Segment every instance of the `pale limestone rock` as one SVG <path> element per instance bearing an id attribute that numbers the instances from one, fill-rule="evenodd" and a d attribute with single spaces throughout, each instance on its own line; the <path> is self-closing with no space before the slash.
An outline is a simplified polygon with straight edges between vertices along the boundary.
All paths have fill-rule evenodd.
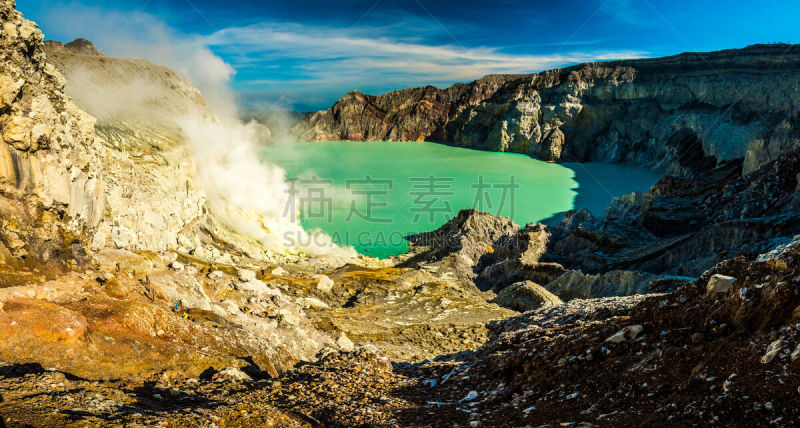
<path id="1" fill-rule="evenodd" d="M 3 30 L 6 35 L 11 39 L 16 39 L 18 36 L 17 25 L 11 22 L 4 22 L 3 25 Z"/>
<path id="2" fill-rule="evenodd" d="M 355 350 L 355 346 L 353 342 L 347 337 L 345 333 L 341 332 L 336 340 L 336 343 L 342 351 L 347 352 L 351 352 Z"/>
<path id="3" fill-rule="evenodd" d="M 615 343 L 621 343 L 627 341 L 633 340 L 645 329 L 640 325 L 633 325 L 624 328 L 616 333 L 605 340 L 606 342 Z"/>
<path id="4" fill-rule="evenodd" d="M 327 309 L 331 307 L 328 304 L 316 298 L 312 297 L 307 297 L 303 298 L 299 298 L 297 302 L 300 307 L 304 309 L 309 309 L 309 308 L 318 310 L 323 309 Z"/>
<path id="5" fill-rule="evenodd" d="M 25 151 L 29 150 L 31 147 L 31 130 L 33 127 L 33 121 L 28 117 L 13 115 L 5 115 L 0 121 L 2 125 L 3 139 L 5 142 L 18 150 Z"/>
<path id="6" fill-rule="evenodd" d="M 237 277 L 240 281 L 244 282 L 248 282 L 253 281 L 257 278 L 255 272 L 249 270 L 243 269 L 238 269 L 237 272 Z"/>
<path id="7" fill-rule="evenodd" d="M 220 306 L 226 310 L 228 314 L 233 315 L 237 315 L 241 313 L 240 309 L 237 303 L 231 300 L 227 299 L 220 303 Z"/>
<path id="8" fill-rule="evenodd" d="M 251 292 L 260 295 L 271 294 L 272 290 L 263 282 L 259 280 L 254 279 L 250 281 L 243 282 L 237 285 L 238 289 Z"/>
<path id="9" fill-rule="evenodd" d="M 24 40 L 29 40 L 33 37 L 39 39 L 43 36 L 38 30 L 33 22 L 26 20 L 24 20 L 18 29 L 19 37 Z"/>
<path id="10" fill-rule="evenodd" d="M 331 291 L 335 285 L 333 280 L 331 280 L 328 276 L 324 275 L 319 275 L 316 289 L 320 291 L 326 293 Z"/>
<path id="11" fill-rule="evenodd" d="M 0 74 L 0 108 L 4 108 L 13 102 L 19 93 L 24 83 L 24 79 L 15 79 L 6 74 Z"/>
<path id="12" fill-rule="evenodd" d="M 211 311 L 218 315 L 222 317 L 228 316 L 228 311 L 225 310 L 222 306 L 218 305 L 212 305 L 211 307 Z"/>
<path id="13" fill-rule="evenodd" d="M 130 248 L 134 248 L 137 241 L 137 234 L 132 230 L 124 226 L 111 226 L 111 237 L 113 241 L 116 248 L 121 249 Z"/>
<path id="14" fill-rule="evenodd" d="M 280 320 L 279 325 L 286 327 L 296 327 L 300 325 L 300 319 L 294 314 L 290 311 L 286 310 L 280 310 Z"/>

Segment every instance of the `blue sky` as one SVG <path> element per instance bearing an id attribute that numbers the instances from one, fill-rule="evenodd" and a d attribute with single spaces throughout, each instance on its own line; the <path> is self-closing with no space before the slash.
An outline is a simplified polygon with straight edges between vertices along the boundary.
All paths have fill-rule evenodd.
<path id="1" fill-rule="evenodd" d="M 59 0 L 18 0 L 17 7 L 29 18 L 39 23 L 48 39 L 68 41 L 81 36 L 91 39 L 110 56 L 140 56 L 172 67 L 177 48 L 203 50 L 197 56 L 216 55 L 231 67 L 223 71 L 218 63 L 208 73 L 226 74 L 243 107 L 269 107 L 278 104 L 304 110 L 326 108 L 343 94 L 354 89 L 375 94 L 402 88 L 430 84 L 441 87 L 469 81 L 491 73 L 526 73 L 585 61 L 669 55 L 687 51 L 706 51 L 772 42 L 800 42 L 800 1 L 607 0 L 517 1 L 347 0 L 334 1 L 152 0 L 81 1 Z M 195 61 L 178 71 L 203 79 L 204 63 Z"/>

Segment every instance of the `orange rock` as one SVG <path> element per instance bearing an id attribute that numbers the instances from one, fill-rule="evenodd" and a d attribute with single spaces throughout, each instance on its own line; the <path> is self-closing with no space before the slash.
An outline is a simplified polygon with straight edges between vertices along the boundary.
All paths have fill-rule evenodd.
<path id="1" fill-rule="evenodd" d="M 5 302 L 2 309 L 8 317 L 9 323 L 9 331 L 16 332 L 23 329 L 28 334 L 32 334 L 45 341 L 57 341 L 74 342 L 78 341 L 86 334 L 88 327 L 86 318 L 81 314 L 63 307 L 41 300 L 26 298 L 17 298 Z"/>

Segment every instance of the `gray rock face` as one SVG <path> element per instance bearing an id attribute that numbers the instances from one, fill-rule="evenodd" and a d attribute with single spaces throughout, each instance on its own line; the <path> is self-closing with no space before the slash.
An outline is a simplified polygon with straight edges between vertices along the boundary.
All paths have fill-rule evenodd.
<path id="1" fill-rule="evenodd" d="M 578 298 L 590 298 L 624 296 L 657 292 L 673 291 L 681 281 L 676 281 L 676 284 L 670 284 L 667 278 L 639 271 L 622 271 L 616 270 L 598 274 L 585 274 L 577 270 L 570 270 L 544 286 L 548 291 L 566 300 Z"/>
<path id="2" fill-rule="evenodd" d="M 503 238 L 511 238 L 519 231 L 519 227 L 508 218 L 500 217 L 474 210 L 461 210 L 457 216 L 435 231 L 414 235 L 407 238 L 411 243 L 413 247 L 408 258 L 400 264 L 404 267 L 418 267 L 425 263 L 444 260 L 450 261 L 457 272 L 466 277 L 473 277 L 475 267 L 482 257 L 495 251 L 495 245 Z"/>
<path id="3" fill-rule="evenodd" d="M 722 161 L 745 158 L 743 173 L 751 172 L 798 144 L 800 99 L 796 82 L 800 76 L 800 49 L 795 45 L 755 45 L 743 49 L 704 53 L 689 53 L 665 58 L 591 63 L 529 75 L 506 75 L 488 76 L 466 85 L 461 84 L 442 90 L 431 87 L 402 90 L 375 97 L 355 92 L 346 95 L 329 110 L 316 113 L 304 119 L 292 129 L 296 137 L 306 141 L 341 140 L 373 141 L 377 140 L 430 141 L 453 143 L 488 150 L 524 153 L 546 160 L 603 161 L 646 165 L 661 171 L 688 174 L 714 167 Z"/>

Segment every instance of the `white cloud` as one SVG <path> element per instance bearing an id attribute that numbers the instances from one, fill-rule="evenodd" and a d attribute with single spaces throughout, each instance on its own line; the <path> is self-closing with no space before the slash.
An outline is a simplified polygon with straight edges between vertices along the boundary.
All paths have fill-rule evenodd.
<path id="1" fill-rule="evenodd" d="M 282 85 L 282 90 L 276 92 L 310 95 L 312 91 L 330 93 L 336 90 L 339 95 L 352 89 L 397 88 L 430 84 L 441 86 L 459 82 L 470 81 L 488 74 L 505 73 L 529 73 L 576 63 L 600 60 L 634 58 L 646 56 L 646 51 L 575 51 L 545 55 L 510 54 L 493 47 L 466 47 L 456 44 L 436 44 L 425 41 L 435 37 L 438 33 L 428 28 L 424 32 L 413 33 L 417 39 L 410 40 L 396 29 L 402 28 L 409 32 L 408 25 L 395 24 L 392 28 L 341 28 L 303 25 L 294 23 L 268 22 L 249 26 L 225 28 L 204 38 L 205 42 L 216 50 L 221 51 L 237 66 L 247 67 L 251 80 L 247 88 L 253 89 L 263 84 L 265 91 L 274 91 L 276 85 Z"/>
<path id="2" fill-rule="evenodd" d="M 386 25 L 372 26 L 339 27 L 272 21 L 246 26 L 225 28 L 206 35 L 179 33 L 152 14 L 86 6 L 73 3 L 68 6 L 52 7 L 43 24 L 46 29 L 57 29 L 59 33 L 92 39 L 111 55 L 144 57 L 156 63 L 166 65 L 191 78 L 215 106 L 230 104 L 226 98 L 217 102 L 217 96 L 225 98 L 228 92 L 216 93 L 216 88 L 233 78 L 233 83 L 251 106 L 258 105 L 261 97 L 266 104 L 274 102 L 286 104 L 305 103 L 320 107 L 330 105 L 343 94 L 354 89 L 370 93 L 381 93 L 390 90 L 427 85 L 445 87 L 457 82 L 468 82 L 488 74 L 505 73 L 528 73 L 588 61 L 642 57 L 648 52 L 626 50 L 618 51 L 598 51 L 582 45 L 569 43 L 555 49 L 553 54 L 537 55 L 504 52 L 502 48 L 487 46 L 465 46 L 456 40 L 482 30 L 462 22 L 447 29 L 436 22 L 413 17 L 385 17 Z M 522 43 L 535 47 L 535 40 L 508 40 L 510 45 Z M 212 51 L 224 58 L 233 68 L 218 58 Z"/>

